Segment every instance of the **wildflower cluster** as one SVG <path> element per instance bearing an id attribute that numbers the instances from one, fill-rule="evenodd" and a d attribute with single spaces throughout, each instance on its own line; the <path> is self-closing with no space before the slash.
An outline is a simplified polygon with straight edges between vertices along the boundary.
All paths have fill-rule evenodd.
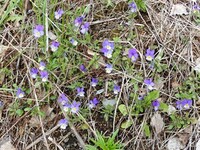
<path id="1" fill-rule="evenodd" d="M 33 79 L 37 78 L 38 72 L 40 75 L 40 79 L 41 77 L 42 82 L 46 82 L 48 79 L 48 75 L 49 75 L 47 71 L 45 70 L 46 66 L 45 62 L 41 61 L 39 65 L 39 69 L 35 68 L 31 68 L 30 73 L 30 74 Z"/>
<path id="2" fill-rule="evenodd" d="M 62 107 L 64 112 L 70 114 L 78 114 L 80 110 L 81 106 L 81 102 L 74 100 L 71 103 L 64 93 L 58 97 L 58 101 Z M 42 82 L 44 82 L 48 81 L 48 72 L 45 70 L 46 66 L 45 62 L 41 61 L 38 68 L 31 68 L 30 72 L 31 78 L 36 79 L 39 73 Z M 114 42 L 107 39 L 106 39 L 102 42 L 102 46 L 101 51 L 103 54 L 107 59 L 108 60 L 112 58 L 115 47 L 115 43 Z M 80 16 L 76 18 L 75 19 L 73 23 L 74 27 L 82 34 L 86 34 L 89 30 L 90 26 L 90 22 L 84 22 L 85 16 Z M 184 100 L 177 101 L 176 104 L 177 109 L 181 110 L 184 109 L 189 109 L 192 105 L 192 100 L 188 99 L 182 99 Z M 128 57 L 132 63 L 135 63 L 139 58 L 139 51 L 135 48 L 133 47 L 128 50 Z M 36 39 L 41 38 L 44 34 L 44 26 L 42 25 L 36 25 L 34 29 L 33 30 L 33 34 Z M 154 62 L 155 56 L 155 50 L 151 50 L 149 47 L 146 51 L 145 55 L 144 55 L 147 62 Z M 154 83 L 152 78 L 146 78 L 143 83 L 146 87 L 147 88 L 147 92 L 151 91 L 155 89 L 155 83 Z M 96 97 L 88 101 L 87 105 L 89 109 L 92 109 L 96 107 L 100 102 Z M 60 44 L 60 42 L 56 40 L 52 41 L 51 40 L 50 47 L 51 51 L 54 52 L 58 51 Z M 80 98 L 84 98 L 86 94 L 84 87 L 77 87 L 76 90 L 76 96 Z M 58 123 L 61 129 L 66 129 L 67 126 L 69 122 L 70 121 L 65 118 L 66 119 L 61 119 Z M 154 110 L 158 111 L 160 106 L 160 102 L 158 99 L 154 99 L 151 104 Z M 57 20 L 61 19 L 61 18 L 64 13 L 63 9 L 58 9 L 54 14 L 55 19 Z M 112 72 L 113 68 L 113 63 L 112 65 L 110 62 L 105 65 L 105 72 L 108 73 L 108 74 Z M 114 95 L 118 95 L 121 91 L 121 87 L 119 85 L 115 84 L 113 88 L 113 91 Z M 138 12 L 137 11 L 137 5 L 133 2 L 129 4 L 129 8 L 132 13 Z M 25 92 L 20 88 L 18 88 L 16 94 L 17 98 L 22 98 L 25 96 Z M 94 88 L 98 85 L 98 78 L 91 78 L 90 86 Z M 73 38 L 69 38 L 69 42 L 74 46 L 78 46 L 78 42 Z M 80 71 L 81 71 L 86 74 L 87 70 L 87 69 L 83 63 L 79 67 Z M 195 10 L 200 10 L 199 4 L 198 6 L 197 4 L 193 6 L 194 11 Z M 138 100 L 144 100 L 144 94 L 143 96 L 139 96 Z"/>
<path id="3" fill-rule="evenodd" d="M 90 23 L 88 22 L 84 22 L 84 16 L 81 16 L 77 17 L 74 21 L 74 26 L 79 29 L 80 29 L 80 33 L 85 34 L 88 32 L 90 25 Z"/>
<path id="4" fill-rule="evenodd" d="M 105 57 L 110 58 L 112 57 L 112 55 L 114 48 L 114 43 L 113 42 L 109 42 L 107 39 L 103 41 L 102 46 L 101 52 L 103 52 Z"/>

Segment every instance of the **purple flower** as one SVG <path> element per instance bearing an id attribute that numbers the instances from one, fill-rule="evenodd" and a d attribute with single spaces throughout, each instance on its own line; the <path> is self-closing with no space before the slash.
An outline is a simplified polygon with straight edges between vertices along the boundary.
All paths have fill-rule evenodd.
<path id="1" fill-rule="evenodd" d="M 155 84 L 154 83 L 150 77 L 149 79 L 145 79 L 144 82 L 144 83 L 150 91 L 151 90 L 152 90 Z"/>
<path id="2" fill-rule="evenodd" d="M 92 99 L 94 100 L 90 100 L 90 102 L 88 104 L 89 108 L 91 109 L 95 107 L 96 107 L 99 102 L 100 101 L 96 98 Z"/>
<path id="3" fill-rule="evenodd" d="M 84 97 L 85 92 L 83 87 L 77 87 L 77 95 L 81 97 Z"/>
<path id="4" fill-rule="evenodd" d="M 65 95 L 64 93 L 60 95 L 58 99 L 58 102 L 62 104 L 60 105 L 66 105 L 64 104 L 68 103 L 68 99 Z"/>
<path id="5" fill-rule="evenodd" d="M 96 78 L 92 78 L 91 82 L 91 86 L 94 87 L 97 85 L 98 81 L 98 79 Z"/>
<path id="6" fill-rule="evenodd" d="M 155 50 L 153 50 L 147 49 L 145 56 L 146 56 L 146 60 L 151 61 L 153 60 L 155 56 L 154 57 Z"/>
<path id="7" fill-rule="evenodd" d="M 159 109 L 160 103 L 158 100 L 154 100 L 152 103 L 152 107 L 153 106 L 155 111 L 157 111 Z"/>
<path id="8" fill-rule="evenodd" d="M 135 12 L 137 11 L 137 7 L 135 3 L 136 2 L 131 2 L 129 5 L 130 11 L 134 13 Z"/>
<path id="9" fill-rule="evenodd" d="M 4 102 L 2 101 L 0 101 L 0 108 L 1 110 L 4 104 Z"/>
<path id="10" fill-rule="evenodd" d="M 40 74 L 40 76 L 42 80 L 42 82 L 46 82 L 48 79 L 48 72 L 46 71 L 41 71 Z"/>
<path id="11" fill-rule="evenodd" d="M 121 89 L 120 86 L 116 85 L 114 85 L 113 92 L 114 90 L 114 94 L 118 94 L 119 93 Z"/>
<path id="12" fill-rule="evenodd" d="M 200 11 L 200 6 L 199 5 L 195 3 L 192 8 L 194 12 L 195 11 Z"/>
<path id="13" fill-rule="evenodd" d="M 182 101 L 178 100 L 180 101 L 176 101 L 176 108 L 180 110 L 184 109 L 183 108 L 182 105 Z"/>
<path id="14" fill-rule="evenodd" d="M 105 67 L 106 73 L 111 73 L 113 69 L 112 65 L 110 64 L 106 64 L 106 69 Z"/>
<path id="15" fill-rule="evenodd" d="M 102 44 L 103 48 L 104 48 L 108 50 L 114 50 L 114 42 L 110 42 L 106 39 L 107 40 L 104 40 Z"/>
<path id="16" fill-rule="evenodd" d="M 74 23 L 75 27 L 79 27 L 83 22 L 84 17 L 82 16 L 77 17 L 74 21 Z"/>
<path id="17" fill-rule="evenodd" d="M 68 121 L 66 119 L 62 119 L 58 122 L 58 126 L 59 125 L 61 129 L 66 129 L 67 125 L 68 125 Z"/>
<path id="18" fill-rule="evenodd" d="M 176 102 L 176 105 L 177 109 L 182 110 L 183 108 L 188 109 L 192 106 L 192 100 L 188 99 L 182 99 L 184 100 L 180 100 Z"/>
<path id="19" fill-rule="evenodd" d="M 74 113 L 78 113 L 78 112 L 80 108 L 81 103 L 79 102 L 73 101 L 71 105 L 71 112 Z"/>
<path id="20" fill-rule="evenodd" d="M 69 112 L 69 111 L 71 107 L 72 106 L 68 103 L 67 103 L 63 105 L 63 111 L 65 112 Z"/>
<path id="21" fill-rule="evenodd" d="M 138 100 L 143 100 L 144 98 L 144 96 L 138 96 Z"/>
<path id="22" fill-rule="evenodd" d="M 36 78 L 38 73 L 38 69 L 36 68 L 31 68 L 30 74 L 32 78 Z"/>
<path id="23" fill-rule="evenodd" d="M 135 62 L 138 58 L 138 54 L 135 48 L 133 48 L 128 51 L 128 57 L 132 60 L 130 61 Z"/>
<path id="24" fill-rule="evenodd" d="M 59 47 L 60 43 L 56 41 L 52 41 L 51 46 L 50 44 L 51 49 L 53 52 L 57 51 L 58 47 Z"/>
<path id="25" fill-rule="evenodd" d="M 82 63 L 79 68 L 82 72 L 86 72 L 88 70 L 86 68 Z"/>
<path id="26" fill-rule="evenodd" d="M 42 25 L 36 25 L 33 31 L 33 35 L 37 38 L 38 38 L 44 35 L 44 26 Z"/>
<path id="27" fill-rule="evenodd" d="M 82 34 L 86 34 L 84 33 L 88 32 L 90 25 L 88 22 L 85 22 L 81 27 L 80 33 L 81 32 Z"/>
<path id="28" fill-rule="evenodd" d="M 64 11 L 61 9 L 57 9 L 59 10 L 55 11 L 54 16 L 55 14 L 55 19 L 61 19 L 59 18 L 63 15 Z"/>
<path id="29" fill-rule="evenodd" d="M 110 58 L 112 57 L 112 54 L 113 50 L 109 50 L 105 48 L 103 48 L 102 47 L 101 52 L 103 52 L 105 57 Z"/>
<path id="30" fill-rule="evenodd" d="M 78 43 L 75 39 L 71 38 L 70 41 L 71 44 L 75 46 L 77 46 Z"/>
<path id="31" fill-rule="evenodd" d="M 46 66 L 45 62 L 41 61 L 39 65 L 39 69 L 42 70 L 44 70 Z"/>
<path id="32" fill-rule="evenodd" d="M 20 87 L 19 89 L 18 87 L 16 94 L 17 98 L 23 98 L 25 94 Z"/>

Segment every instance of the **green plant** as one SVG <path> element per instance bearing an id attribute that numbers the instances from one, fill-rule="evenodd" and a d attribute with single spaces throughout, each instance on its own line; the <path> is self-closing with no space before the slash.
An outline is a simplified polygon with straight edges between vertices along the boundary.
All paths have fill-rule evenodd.
<path id="1" fill-rule="evenodd" d="M 96 139 L 92 139 L 90 140 L 94 143 L 94 147 L 93 145 L 87 145 L 86 148 L 88 150 L 123 150 L 123 146 L 122 143 L 118 142 L 120 141 L 115 142 L 115 139 L 118 133 L 118 130 L 116 130 L 111 137 L 105 137 L 105 136 L 98 132 L 97 133 L 97 137 Z"/>

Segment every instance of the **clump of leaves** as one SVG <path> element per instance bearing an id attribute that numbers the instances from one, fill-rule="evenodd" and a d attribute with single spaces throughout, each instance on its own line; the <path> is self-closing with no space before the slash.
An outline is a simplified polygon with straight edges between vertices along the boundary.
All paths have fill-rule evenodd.
<path id="1" fill-rule="evenodd" d="M 181 87 L 179 87 L 179 94 L 178 92 L 175 96 L 180 99 L 198 99 L 198 94 L 200 90 L 200 77 L 196 76 L 191 76 L 184 82 L 183 83 Z"/>
<path id="2" fill-rule="evenodd" d="M 168 128 L 169 129 L 178 128 L 178 129 L 187 127 L 189 125 L 196 122 L 194 121 L 196 120 L 195 118 L 191 118 L 189 117 L 189 113 L 186 113 L 184 117 L 177 114 L 174 114 L 170 115 L 171 123 Z"/>
<path id="3" fill-rule="evenodd" d="M 119 130 L 116 130 L 111 137 L 106 137 L 100 133 L 98 131 L 97 133 L 97 137 L 96 139 L 92 139 L 90 140 L 94 143 L 94 147 L 93 145 L 88 145 L 86 146 L 86 150 L 123 150 L 123 146 L 121 142 L 120 144 L 120 141 L 115 142 L 115 138 L 117 135 Z"/>

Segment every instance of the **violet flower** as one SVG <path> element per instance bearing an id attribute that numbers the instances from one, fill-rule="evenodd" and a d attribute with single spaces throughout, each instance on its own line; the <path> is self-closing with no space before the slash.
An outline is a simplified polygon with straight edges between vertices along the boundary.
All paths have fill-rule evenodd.
<path id="1" fill-rule="evenodd" d="M 90 25 L 88 22 L 85 22 L 81 27 L 80 33 L 81 32 L 83 34 L 87 33 L 89 29 Z"/>
<path id="2" fill-rule="evenodd" d="M 137 11 L 137 4 L 136 6 L 135 2 L 131 2 L 129 5 L 130 11 L 133 13 Z"/>
<path id="3" fill-rule="evenodd" d="M 155 85 L 151 78 L 147 79 L 146 80 L 145 78 L 144 83 L 147 87 L 149 90 L 153 90 Z"/>
<path id="4" fill-rule="evenodd" d="M 113 93 L 117 95 L 120 91 L 121 90 L 120 86 L 116 85 L 114 85 L 113 91 L 115 92 Z"/>
<path id="5" fill-rule="evenodd" d="M 69 111 L 71 107 L 72 106 L 68 103 L 67 103 L 63 105 L 63 111 L 67 113 L 68 111 L 69 113 Z"/>
<path id="6" fill-rule="evenodd" d="M 64 12 L 62 9 L 57 9 L 59 10 L 55 11 L 54 16 L 55 14 L 55 19 L 58 19 L 56 20 L 60 19 Z"/>
<path id="7" fill-rule="evenodd" d="M 184 109 L 182 108 L 189 109 L 192 105 L 192 100 L 188 99 L 182 99 L 184 100 L 180 100 L 176 102 L 176 108 L 180 110 Z"/>
<path id="8" fill-rule="evenodd" d="M 82 16 L 77 17 L 74 21 L 74 25 L 75 27 L 79 27 L 83 22 L 84 17 Z"/>
<path id="9" fill-rule="evenodd" d="M 58 122 L 58 126 L 59 125 L 61 129 L 66 129 L 67 125 L 68 125 L 68 121 L 66 119 L 62 119 Z"/>
<path id="10" fill-rule="evenodd" d="M 38 73 L 38 69 L 36 68 L 31 68 L 31 69 L 30 73 L 31 77 L 35 79 L 36 78 Z"/>
<path id="11" fill-rule="evenodd" d="M 45 62 L 41 61 L 39 65 L 39 70 L 44 70 L 46 66 Z"/>
<path id="12" fill-rule="evenodd" d="M 102 47 L 101 52 L 103 52 L 105 57 L 110 58 L 112 57 L 113 50 L 109 50 L 105 48 L 103 48 Z"/>
<path id="13" fill-rule="evenodd" d="M 200 11 L 200 6 L 196 3 L 195 3 L 192 8 L 194 12 L 199 11 Z"/>
<path id="14" fill-rule="evenodd" d="M 159 109 L 160 103 L 158 100 L 154 100 L 152 103 L 152 107 L 153 106 L 155 111 L 157 111 Z"/>
<path id="15" fill-rule="evenodd" d="M 64 93 L 63 93 L 59 96 L 58 101 L 61 105 L 66 105 L 64 104 L 68 103 L 69 100 L 68 99 L 65 95 Z"/>
<path id="16" fill-rule="evenodd" d="M 79 68 L 82 72 L 86 72 L 88 70 L 86 68 L 82 63 Z"/>
<path id="17" fill-rule="evenodd" d="M 58 47 L 59 47 L 60 43 L 56 41 L 52 41 L 51 46 L 50 44 L 51 49 L 53 52 L 57 51 Z"/>
<path id="18" fill-rule="evenodd" d="M 40 74 L 40 76 L 42 80 L 42 82 L 46 82 L 48 79 L 48 72 L 46 71 L 41 71 Z"/>
<path id="19" fill-rule="evenodd" d="M 154 57 L 155 53 L 155 50 L 147 49 L 145 56 L 146 56 L 146 60 L 148 61 L 152 61 L 153 60 L 155 56 Z"/>
<path id="20" fill-rule="evenodd" d="M 71 105 L 71 112 L 74 113 L 78 113 L 78 112 L 80 108 L 81 103 L 79 102 L 73 101 Z"/>
<path id="21" fill-rule="evenodd" d="M 16 97 L 19 98 L 23 98 L 25 94 L 22 90 L 21 88 L 18 88 L 16 93 Z"/>
<path id="22" fill-rule="evenodd" d="M 73 46 L 77 46 L 78 42 L 73 38 L 72 39 L 71 37 L 70 42 Z"/>
<path id="23" fill-rule="evenodd" d="M 114 42 L 110 42 L 106 39 L 107 40 L 104 40 L 102 44 L 103 48 L 104 48 L 108 50 L 114 50 Z"/>
<path id="24" fill-rule="evenodd" d="M 132 60 L 130 61 L 135 62 L 138 58 L 138 54 L 136 49 L 134 48 L 130 49 L 128 52 L 128 57 Z"/>
<path id="25" fill-rule="evenodd" d="M 94 87 L 97 85 L 98 81 L 98 79 L 96 78 L 92 78 L 91 82 L 91 86 Z"/>
<path id="26" fill-rule="evenodd" d="M 96 107 L 99 102 L 100 101 L 96 98 L 92 99 L 94 100 L 90 100 L 89 104 L 88 102 L 88 107 L 91 109 L 95 107 Z"/>
<path id="27" fill-rule="evenodd" d="M 44 35 L 44 26 L 42 25 L 36 25 L 33 31 L 33 35 L 37 38 L 38 38 Z"/>
<path id="28" fill-rule="evenodd" d="M 105 67 L 106 73 L 111 73 L 113 69 L 112 65 L 110 64 L 106 64 L 106 69 Z"/>
<path id="29" fill-rule="evenodd" d="M 85 93 L 84 88 L 82 87 L 77 87 L 77 95 L 81 97 L 84 97 Z"/>

